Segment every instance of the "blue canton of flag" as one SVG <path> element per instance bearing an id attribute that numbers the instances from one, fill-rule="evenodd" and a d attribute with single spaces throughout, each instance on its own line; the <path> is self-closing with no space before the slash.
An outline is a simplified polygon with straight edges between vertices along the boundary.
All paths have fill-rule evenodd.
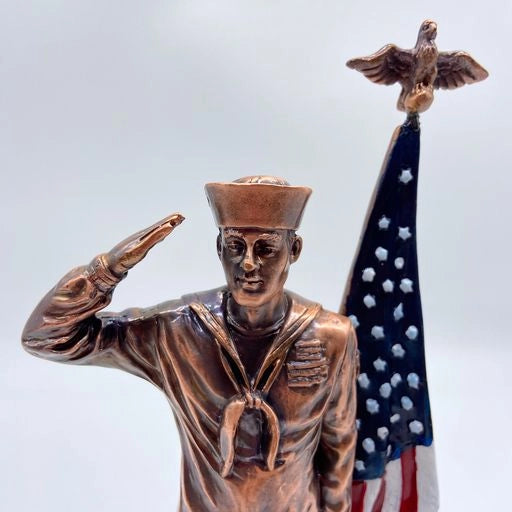
<path id="1" fill-rule="evenodd" d="M 438 509 L 437 484 L 433 447 L 432 427 L 425 365 L 423 324 L 418 274 L 416 235 L 416 213 L 420 136 L 420 131 L 407 122 L 395 131 L 368 213 L 359 246 L 348 282 L 342 309 L 343 314 L 349 316 L 356 329 L 359 344 L 361 368 L 358 380 L 358 408 L 357 421 L 358 435 L 353 490 L 353 512 L 366 510 L 377 512 L 381 510 L 402 512 L 433 511 Z"/>

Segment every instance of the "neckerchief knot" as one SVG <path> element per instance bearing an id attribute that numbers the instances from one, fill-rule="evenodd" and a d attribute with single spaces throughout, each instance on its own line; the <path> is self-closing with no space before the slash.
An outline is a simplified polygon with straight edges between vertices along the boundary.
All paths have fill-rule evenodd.
<path id="1" fill-rule="evenodd" d="M 281 370 L 289 349 L 308 327 L 322 308 L 319 304 L 312 304 L 305 306 L 293 303 L 283 325 L 277 335 L 258 372 L 254 383 L 250 383 L 247 374 L 234 344 L 225 326 L 222 315 L 212 313 L 203 303 L 195 302 L 189 305 L 215 340 L 219 348 L 219 356 L 225 371 L 238 393 L 229 399 L 223 410 L 219 434 L 220 455 L 221 461 L 220 473 L 222 477 L 227 477 L 231 473 L 235 452 L 235 438 L 241 417 L 246 408 L 260 410 L 265 417 L 269 439 L 269 444 L 265 460 L 268 471 L 274 470 L 280 438 L 279 420 L 275 412 L 267 401 L 267 395 Z M 237 378 L 232 368 L 232 364 L 236 366 L 241 379 Z"/>
<path id="2" fill-rule="evenodd" d="M 225 477 L 229 475 L 232 469 L 235 450 L 234 446 L 236 434 L 240 419 L 245 409 L 253 409 L 260 410 L 263 414 L 266 421 L 269 438 L 269 445 L 266 457 L 266 465 L 268 470 L 273 470 L 275 466 L 275 461 L 279 444 L 280 437 L 279 424 L 277 416 L 271 406 L 267 403 L 258 390 L 245 390 L 242 395 L 236 395 L 229 400 L 224 409 L 220 429 L 220 451 L 222 460 L 221 471 L 221 476 Z"/>

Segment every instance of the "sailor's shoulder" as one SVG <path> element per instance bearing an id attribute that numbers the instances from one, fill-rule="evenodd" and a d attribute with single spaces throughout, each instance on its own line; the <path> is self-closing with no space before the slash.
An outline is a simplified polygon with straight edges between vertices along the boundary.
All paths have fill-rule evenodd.
<path id="1" fill-rule="evenodd" d="M 350 320 L 346 317 L 337 313 L 321 308 L 313 323 L 313 327 L 317 336 L 338 344 L 345 344 L 348 340 L 353 329 Z"/>
<path id="2" fill-rule="evenodd" d="M 182 296 L 181 298 L 169 300 L 149 307 L 141 308 L 128 308 L 120 313 L 116 314 L 116 318 L 120 318 L 130 323 L 134 323 L 144 321 L 153 321 L 159 318 L 162 318 L 171 320 L 180 318 L 186 318 L 190 316 L 190 305 L 194 303 L 200 303 L 208 305 L 209 309 L 214 311 L 222 307 L 223 298 L 225 290 L 225 286 L 220 288 L 192 293 Z M 108 317 L 110 313 L 98 313 L 99 318 L 103 316 Z"/>
<path id="3" fill-rule="evenodd" d="M 187 294 L 182 296 L 181 300 L 185 306 L 189 306 L 194 303 L 199 303 L 207 305 L 209 308 L 214 309 L 222 306 L 225 296 L 227 290 L 225 285 L 220 287 L 216 288 Z"/>
<path id="4" fill-rule="evenodd" d="M 344 344 L 349 337 L 352 331 L 352 326 L 351 322 L 347 317 L 324 308 L 321 306 L 310 327 L 309 334 L 323 339 L 327 342 Z M 315 302 L 291 292 L 287 292 L 293 299 L 296 302 L 306 306 L 315 304 Z"/>

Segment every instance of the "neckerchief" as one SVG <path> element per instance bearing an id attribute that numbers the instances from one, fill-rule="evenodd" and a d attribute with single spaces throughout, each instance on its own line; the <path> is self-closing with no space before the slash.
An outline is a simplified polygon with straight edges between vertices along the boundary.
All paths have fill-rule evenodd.
<path id="1" fill-rule="evenodd" d="M 284 323 L 273 342 L 253 382 L 251 382 L 241 361 L 237 350 L 224 323 L 222 316 L 212 313 L 203 303 L 195 302 L 189 305 L 217 343 L 220 358 L 224 369 L 234 386 L 236 393 L 224 407 L 219 435 L 221 462 L 220 475 L 225 478 L 231 473 L 234 457 L 234 441 L 239 422 L 244 410 L 254 408 L 262 411 L 265 417 L 269 436 L 269 448 L 265 458 L 268 471 L 274 469 L 280 437 L 279 421 L 272 407 L 267 403 L 266 398 L 282 367 L 290 348 L 312 322 L 321 308 L 319 304 L 302 305 L 292 300 L 290 310 Z"/>

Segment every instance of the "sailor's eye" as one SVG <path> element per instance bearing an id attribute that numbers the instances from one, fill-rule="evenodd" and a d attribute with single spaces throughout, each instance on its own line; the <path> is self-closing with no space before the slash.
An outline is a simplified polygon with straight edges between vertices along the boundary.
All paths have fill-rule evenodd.
<path id="1" fill-rule="evenodd" d="M 241 242 L 234 241 L 233 242 L 229 242 L 227 245 L 228 250 L 233 253 L 241 253 L 243 250 L 243 244 L 239 243 Z"/>
<path id="2" fill-rule="evenodd" d="M 259 245 L 257 248 L 258 255 L 259 254 L 263 256 L 271 256 L 275 254 L 275 250 L 272 246 L 268 245 Z"/>

